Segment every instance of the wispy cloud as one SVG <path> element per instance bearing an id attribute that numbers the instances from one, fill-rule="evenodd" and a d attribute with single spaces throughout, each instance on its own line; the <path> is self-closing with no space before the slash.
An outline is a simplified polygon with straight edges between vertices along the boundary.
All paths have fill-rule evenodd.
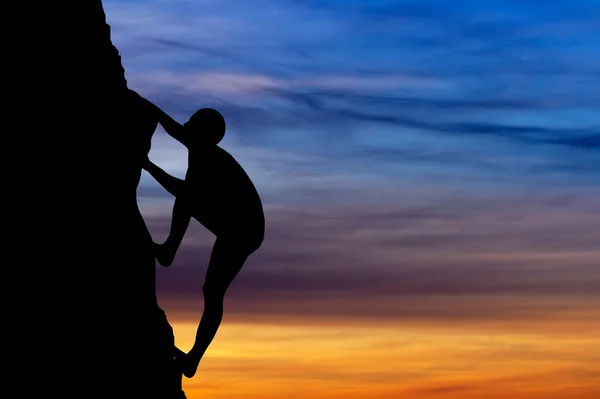
<path id="1" fill-rule="evenodd" d="M 439 201 L 430 198 L 428 206 L 416 201 L 413 205 L 387 204 L 354 206 L 296 207 L 269 206 L 267 210 L 268 232 L 264 247 L 250 259 L 229 293 L 230 312 L 235 319 L 299 318 L 303 320 L 328 320 L 334 323 L 353 323 L 369 320 L 391 323 L 443 324 L 454 326 L 464 323 L 528 325 L 533 318 L 544 328 L 560 329 L 559 321 L 564 318 L 585 325 L 599 311 L 600 301 L 597 288 L 600 284 L 600 273 L 596 266 L 598 257 L 597 232 L 600 227 L 600 210 L 591 197 L 574 195 L 570 197 L 551 195 L 542 200 L 467 198 Z M 192 317 L 202 299 L 200 292 L 213 238 L 195 225 L 174 267 L 160 272 L 162 296 L 172 311 Z M 168 219 L 153 219 L 152 230 L 158 241 L 164 234 Z"/>
<path id="2" fill-rule="evenodd" d="M 600 123 L 594 110 L 600 98 L 594 87 L 598 86 L 598 50 L 597 8 L 584 1 L 571 2 L 565 9 L 533 2 L 499 1 L 492 6 L 469 1 L 458 6 L 447 1 L 428 2 L 334 2 L 296 1 L 247 3 L 237 0 L 216 3 L 179 1 L 107 2 L 108 21 L 113 23 L 113 38 L 121 50 L 131 86 L 178 117 L 185 118 L 201 106 L 212 106 L 224 112 L 232 132 L 242 144 L 290 150 L 306 155 L 315 152 L 328 153 L 337 160 L 336 167 L 350 168 L 350 162 L 367 162 L 389 176 L 391 163 L 411 165 L 413 175 L 418 174 L 416 164 L 427 165 L 426 176 L 449 174 L 446 179 L 469 181 L 475 172 L 479 179 L 498 180 L 503 175 L 540 183 L 596 180 L 600 164 L 598 153 Z"/>

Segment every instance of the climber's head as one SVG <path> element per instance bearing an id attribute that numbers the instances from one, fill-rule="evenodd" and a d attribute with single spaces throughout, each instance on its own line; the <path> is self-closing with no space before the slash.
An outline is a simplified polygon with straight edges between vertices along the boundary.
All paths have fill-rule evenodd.
<path id="1" fill-rule="evenodd" d="M 216 110 L 208 108 L 203 108 L 194 113 L 186 123 L 184 123 L 184 127 L 189 131 L 191 141 L 200 144 L 207 145 L 216 145 L 223 139 L 226 129 L 226 124 L 222 115 Z"/>

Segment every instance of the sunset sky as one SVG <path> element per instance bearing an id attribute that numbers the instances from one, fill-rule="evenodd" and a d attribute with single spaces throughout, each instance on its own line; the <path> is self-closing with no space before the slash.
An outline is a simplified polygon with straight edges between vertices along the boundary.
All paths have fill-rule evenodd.
<path id="1" fill-rule="evenodd" d="M 197 108 L 212 107 L 221 111 L 229 126 L 222 146 L 236 157 L 252 178 L 263 199 L 267 220 L 265 245 L 252 256 L 227 296 L 224 322 L 193 380 L 183 379 L 188 399 L 596 399 L 600 394 L 600 1 L 482 0 L 395 1 L 363 0 L 104 0 L 113 40 L 122 55 L 129 85 L 183 123 Z M 194 221 L 172 268 L 158 270 L 159 300 L 174 327 L 178 346 L 189 350 L 202 310 L 201 287 L 214 237 Z M 156 242 L 166 239 L 173 199 L 145 173 L 138 191 L 140 206 Z M 187 165 L 185 149 L 159 129 L 154 138 L 151 159 L 170 173 L 182 178 Z"/>

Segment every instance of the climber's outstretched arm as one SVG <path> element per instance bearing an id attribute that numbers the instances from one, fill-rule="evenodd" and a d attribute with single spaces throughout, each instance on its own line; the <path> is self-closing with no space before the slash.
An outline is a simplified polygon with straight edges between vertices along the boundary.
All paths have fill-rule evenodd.
<path id="1" fill-rule="evenodd" d="M 176 197 L 183 191 L 185 182 L 183 180 L 170 175 L 152 162 L 148 159 L 146 159 L 143 165 L 143 168 L 150 173 L 155 180 L 162 186 L 172 195 Z"/>
<path id="2" fill-rule="evenodd" d="M 147 99 L 141 96 L 137 92 L 130 90 L 131 94 L 138 97 L 147 104 L 149 108 L 149 112 L 151 112 L 167 133 L 172 137 L 177 140 L 182 144 L 187 147 L 185 131 L 183 126 L 167 114 L 164 111 Z"/>
<path id="3" fill-rule="evenodd" d="M 179 123 L 157 106 L 150 102 L 153 111 L 158 121 L 169 135 L 178 141 L 185 146 L 188 147 L 185 131 L 183 126 Z"/>

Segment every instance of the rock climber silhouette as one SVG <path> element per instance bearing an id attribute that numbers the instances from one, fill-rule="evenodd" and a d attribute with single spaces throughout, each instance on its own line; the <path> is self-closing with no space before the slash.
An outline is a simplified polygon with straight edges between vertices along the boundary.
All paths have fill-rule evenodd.
<path id="1" fill-rule="evenodd" d="M 188 168 L 184 180 L 171 176 L 146 157 L 142 165 L 175 199 L 169 236 L 163 244 L 154 244 L 156 257 L 159 263 L 166 267 L 171 266 L 190 222 L 193 217 L 216 236 L 202 290 L 205 303 L 203 313 L 192 349 L 186 354 L 174 346 L 174 356 L 178 361 L 182 374 L 189 378 L 193 377 L 203 356 L 213 339 L 222 321 L 224 298 L 229 287 L 244 265 L 248 257 L 262 245 L 265 231 L 265 221 L 261 199 L 249 177 L 234 157 L 217 145 L 225 135 L 226 122 L 218 111 L 206 108 L 200 109 L 185 123 L 181 125 L 151 102 L 139 96 L 139 100 L 146 105 L 145 125 L 150 127 L 160 123 L 168 134 L 186 147 L 188 151 Z"/>

